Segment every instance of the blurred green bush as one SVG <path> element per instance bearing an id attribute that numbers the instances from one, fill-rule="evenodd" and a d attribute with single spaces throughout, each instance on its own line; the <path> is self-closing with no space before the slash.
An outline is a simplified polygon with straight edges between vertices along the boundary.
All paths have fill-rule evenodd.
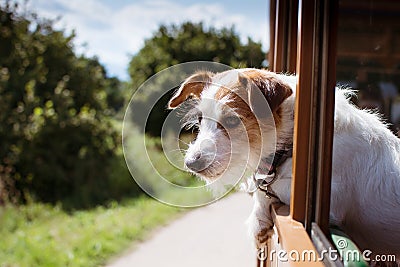
<path id="1" fill-rule="evenodd" d="M 137 196 L 142 192 L 131 177 L 123 159 L 121 144 L 121 120 L 123 112 L 132 92 L 148 78 L 158 72 L 175 64 L 194 60 L 215 61 L 235 67 L 261 67 L 265 57 L 260 44 L 249 39 L 243 45 L 234 29 L 205 27 L 200 23 L 185 23 L 181 25 L 161 26 L 154 36 L 146 41 L 144 46 L 132 59 L 129 65 L 130 80 L 128 84 L 108 75 L 96 57 L 91 58 L 74 53 L 74 32 L 68 35 L 65 31 L 55 29 L 53 21 L 44 19 L 28 11 L 23 11 L 12 1 L 0 2 L 0 205 L 7 202 L 22 203 L 30 200 L 54 203 L 60 202 L 63 208 L 84 208 L 129 196 Z M 131 143 L 142 142 L 143 138 L 148 138 L 148 153 L 157 166 L 170 181 L 182 185 L 197 183 L 193 178 L 171 166 L 162 153 L 159 140 L 136 132 Z M 154 107 L 146 124 L 146 133 L 158 137 L 164 120 L 168 114 L 165 108 L 170 95 L 166 94 Z M 134 151 L 138 168 L 142 176 L 151 179 L 154 175 L 154 170 L 144 168 L 144 151 Z M 136 104 L 146 107 L 155 93 L 146 91 L 146 95 L 137 96 L 139 100 Z M 137 122 L 144 118 L 137 114 L 133 114 Z"/>
<path id="2" fill-rule="evenodd" d="M 261 68 L 265 62 L 266 56 L 265 52 L 263 52 L 261 43 L 253 41 L 250 37 L 246 43 L 242 43 L 238 34 L 233 28 L 227 28 L 217 29 L 213 27 L 206 27 L 201 23 L 186 22 L 180 25 L 162 26 L 154 33 L 153 37 L 145 41 L 145 45 L 137 54 L 133 56 L 129 64 L 129 73 L 131 78 L 130 85 L 133 90 L 138 89 L 140 85 L 153 75 L 168 67 L 180 63 L 194 61 L 209 61 L 221 63 L 236 68 L 254 67 Z M 173 92 L 172 90 L 156 103 L 147 121 L 146 128 L 146 132 L 154 136 L 160 136 L 162 126 L 165 119 L 168 115 L 166 109 L 167 103 Z M 151 100 L 157 92 L 142 92 L 146 95 L 135 95 L 136 99 L 143 98 L 142 102 L 138 102 L 135 104 L 146 106 L 153 105 Z M 133 118 L 143 124 L 140 117 Z"/>
<path id="3" fill-rule="evenodd" d="M 51 202 L 64 201 L 69 205 L 85 207 L 119 195 L 118 189 L 114 187 L 116 174 L 112 172 L 122 167 L 124 177 L 133 185 L 125 166 L 121 166 L 122 156 L 118 151 L 120 144 L 120 131 L 112 123 L 112 116 L 123 104 L 123 99 L 119 92 L 121 85 L 117 79 L 107 77 L 104 67 L 96 59 L 75 54 L 73 42 L 74 34 L 67 35 L 61 30 L 55 30 L 52 21 L 38 18 L 35 14 L 29 13 L 19 14 L 17 6 L 7 2 L 0 6 L 0 186 L 0 201 L 14 202 L 25 201 L 30 198 L 41 201 Z M 126 184 L 118 187 L 126 191 Z"/>

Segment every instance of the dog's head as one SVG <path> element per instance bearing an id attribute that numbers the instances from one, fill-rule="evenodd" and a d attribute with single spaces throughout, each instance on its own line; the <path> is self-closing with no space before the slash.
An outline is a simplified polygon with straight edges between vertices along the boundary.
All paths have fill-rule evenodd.
<path id="1" fill-rule="evenodd" d="M 220 73 L 200 72 L 194 74 L 185 80 L 169 102 L 169 108 L 173 110 L 189 98 L 195 103 L 191 109 L 184 118 L 184 123 L 191 126 L 196 125 L 199 131 L 197 137 L 189 146 L 185 156 L 185 164 L 188 169 L 208 182 L 214 181 L 218 178 L 225 177 L 229 180 L 236 179 L 236 181 L 243 175 L 245 170 L 253 171 L 257 168 L 260 157 L 274 152 L 276 143 L 276 135 L 275 126 L 279 127 L 281 120 L 281 105 L 292 93 L 292 89 L 275 74 L 265 70 L 249 69 L 240 70 L 231 70 Z"/>

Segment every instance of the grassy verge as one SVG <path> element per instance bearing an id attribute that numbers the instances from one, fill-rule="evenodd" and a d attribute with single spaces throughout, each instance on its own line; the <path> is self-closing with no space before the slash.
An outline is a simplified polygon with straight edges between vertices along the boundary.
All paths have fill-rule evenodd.
<path id="1" fill-rule="evenodd" d="M 69 212 L 59 206 L 36 203 L 19 206 L 10 206 L 0 207 L 0 267 L 49 266 L 83 266 L 87 267 L 102 265 L 111 257 L 132 246 L 132 242 L 143 240 L 150 231 L 156 227 L 164 224 L 176 217 L 183 210 L 162 204 L 148 197 L 142 197 L 119 202 L 112 202 L 106 206 L 101 206 L 92 209 Z M 156 178 L 156 171 L 171 182 L 183 186 L 195 186 L 203 184 L 193 177 L 171 165 L 163 153 L 160 139 L 151 137 L 145 137 L 133 128 L 127 137 L 128 147 L 127 151 L 133 158 L 132 166 L 137 170 L 136 177 L 142 177 L 149 181 Z M 118 195 L 128 195 L 133 196 L 138 194 L 138 189 L 131 177 L 122 158 L 122 149 L 118 147 L 119 153 L 112 168 L 111 188 L 104 188 Z M 175 202 L 192 203 L 203 199 L 209 195 L 185 192 L 161 191 L 157 194 Z M 144 138 L 146 138 L 146 151 L 141 150 Z M 78 201 L 71 196 L 71 203 Z M 115 127 L 119 129 L 121 125 L 116 123 Z M 69 206 L 62 203 L 64 208 Z M 148 157 L 152 161 L 150 166 Z M 157 181 L 152 184 L 157 185 Z"/>
<path id="2" fill-rule="evenodd" d="M 0 248 L 0 266 L 96 266 L 105 262 L 109 257 L 131 245 L 132 241 L 140 241 L 155 227 L 164 224 L 176 216 L 182 210 L 162 204 L 150 198 L 143 197 L 135 200 L 126 201 L 122 204 L 111 203 L 108 207 L 100 207 L 87 211 L 79 211 L 68 214 L 60 208 L 42 204 L 33 204 L 17 207 L 6 207 L 0 208 L 0 233 L 1 237 Z"/>

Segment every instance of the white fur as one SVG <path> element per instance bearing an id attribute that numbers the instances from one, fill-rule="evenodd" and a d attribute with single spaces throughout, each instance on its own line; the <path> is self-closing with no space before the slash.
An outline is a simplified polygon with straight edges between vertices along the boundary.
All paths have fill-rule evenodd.
<path id="1" fill-rule="evenodd" d="M 196 173 L 199 176 L 208 184 L 212 184 L 211 188 L 214 194 L 219 195 L 225 191 L 227 186 L 235 186 L 245 175 L 246 169 L 242 167 L 249 161 L 250 152 L 247 138 L 235 138 L 231 136 L 230 141 L 217 126 L 217 122 L 221 122 L 221 117 L 225 114 L 235 114 L 235 112 L 225 104 L 230 100 L 225 98 L 219 101 L 215 101 L 214 97 L 221 85 L 237 77 L 237 72 L 233 72 L 228 75 L 216 83 L 214 83 L 204 89 L 200 100 L 195 108 L 202 114 L 202 122 L 198 125 L 199 131 L 195 141 L 190 144 L 185 156 L 185 161 L 190 160 L 200 150 L 203 156 L 209 157 L 212 162 L 208 168 L 212 174 L 204 175 Z"/>
<path id="2" fill-rule="evenodd" d="M 375 253 L 393 253 L 400 257 L 400 139 L 393 134 L 380 119 L 378 115 L 370 111 L 359 109 L 351 104 L 348 99 L 352 92 L 347 90 L 336 89 L 336 96 L 334 124 L 333 163 L 330 220 L 342 227 L 358 245 L 362 249 L 369 249 Z M 273 191 L 277 194 L 282 202 L 289 205 L 290 201 L 291 174 L 292 162 L 290 158 L 277 170 L 278 180 L 272 186 Z M 268 210 L 264 207 L 271 205 L 270 200 L 260 197 L 258 192 L 254 197 L 256 203 L 255 208 L 248 221 L 255 237 L 263 229 L 254 217 L 263 222 L 270 221 L 270 215 L 264 212 L 262 216 L 266 215 L 268 219 L 258 216 L 261 211 L 257 209 Z M 294 95 L 282 103 L 282 107 L 285 111 L 282 128 L 287 132 L 278 134 L 278 139 L 287 138 L 287 134 L 293 127 L 293 116 L 288 114 L 293 112 Z M 289 82 L 291 87 L 295 92 L 295 83 Z M 271 222 L 267 227 L 273 226 Z"/>
<path id="3" fill-rule="evenodd" d="M 369 249 L 376 253 L 393 253 L 400 257 L 400 139 L 390 132 L 377 115 L 369 111 L 361 110 L 350 104 L 347 98 L 352 92 L 338 89 L 336 93 L 335 120 L 333 151 L 333 164 L 330 220 L 341 226 L 351 236 L 361 249 Z M 189 146 L 186 156 L 188 160 L 199 150 L 212 157 L 215 163 L 212 167 L 213 174 L 223 172 L 211 178 L 219 177 L 216 187 L 234 183 L 244 175 L 254 172 L 258 165 L 260 156 L 250 150 L 247 138 L 239 137 L 230 140 L 218 129 L 216 121 L 220 120 L 227 100 L 219 102 L 213 99 L 220 86 L 213 84 L 203 91 L 197 108 L 205 115 L 213 120 L 203 120 L 199 127 L 200 132 L 195 142 Z M 279 78 L 289 85 L 294 93 L 281 104 L 282 123 L 276 133 L 276 137 L 265 128 L 268 143 L 261 156 L 268 156 L 270 148 L 278 148 L 284 143 L 292 143 L 293 135 L 293 117 L 295 97 L 296 77 L 280 74 Z M 267 229 L 273 226 L 269 210 L 271 203 L 276 200 L 266 198 L 263 192 L 257 191 L 253 196 L 255 205 L 247 222 L 251 233 L 255 237 L 257 242 L 261 242 Z M 292 169 L 292 160 L 288 159 L 277 170 L 278 179 L 271 187 L 282 202 L 289 206 Z M 231 83 L 237 79 L 237 72 L 242 72 L 248 69 L 234 71 L 217 81 L 222 85 Z M 245 187 L 249 190 L 256 188 L 250 177 L 245 183 Z M 206 175 L 198 175 L 209 182 L 215 181 Z M 245 165 L 247 170 L 242 170 Z"/>

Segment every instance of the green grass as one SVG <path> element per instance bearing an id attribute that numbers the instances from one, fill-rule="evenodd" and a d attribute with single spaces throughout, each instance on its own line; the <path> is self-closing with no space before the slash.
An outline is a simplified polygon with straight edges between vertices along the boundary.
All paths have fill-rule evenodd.
<path id="1" fill-rule="evenodd" d="M 143 240 L 149 232 L 157 226 L 164 224 L 177 216 L 182 209 L 167 206 L 147 197 L 142 197 L 138 199 L 127 201 L 123 204 L 112 203 L 107 207 L 99 207 L 86 211 L 78 211 L 68 214 L 60 208 L 42 204 L 31 204 L 19 207 L 9 206 L 0 208 L 0 266 L 86 266 L 97 266 L 103 264 L 112 256 L 132 246 L 132 242 Z"/>
<path id="2" fill-rule="evenodd" d="M 69 212 L 65 203 L 55 206 L 33 202 L 27 205 L 17 206 L 0 206 L 0 267 L 49 266 L 82 266 L 86 267 L 104 265 L 111 258 L 125 250 L 132 247 L 132 243 L 144 240 L 153 229 L 170 221 L 178 216 L 183 209 L 175 208 L 158 202 L 151 198 L 143 196 L 139 198 L 122 201 L 122 203 L 112 202 L 107 206 L 99 206 L 93 209 Z M 168 181 L 185 186 L 197 186 L 203 184 L 194 177 L 172 166 L 167 160 L 161 149 L 161 141 L 157 138 L 145 136 L 132 128 L 128 133 L 129 153 L 134 160 L 133 165 L 137 171 L 137 177 L 142 177 L 150 181 L 156 179 L 155 170 L 159 171 Z M 132 191 L 136 194 L 137 187 L 132 179 L 120 154 L 112 168 L 112 188 L 107 188 L 123 194 Z M 197 194 L 190 192 L 176 192 L 167 190 L 158 192 L 158 196 L 180 203 L 196 203 L 209 197 L 209 192 Z M 145 137 L 147 141 L 146 145 L 147 156 L 141 145 Z M 154 165 L 149 165 L 148 155 Z M 155 180 L 155 191 L 158 180 Z M 115 127 L 122 127 L 116 123 Z"/>

